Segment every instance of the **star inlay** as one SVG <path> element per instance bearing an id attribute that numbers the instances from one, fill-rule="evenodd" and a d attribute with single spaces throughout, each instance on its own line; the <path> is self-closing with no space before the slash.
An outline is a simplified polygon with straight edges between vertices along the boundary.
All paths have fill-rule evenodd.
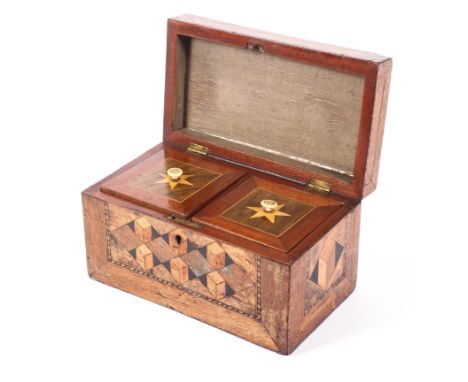
<path id="1" fill-rule="evenodd" d="M 156 183 L 167 183 L 172 191 L 176 186 L 180 184 L 183 185 L 194 185 L 186 179 L 193 175 L 182 175 L 175 180 L 170 177 L 169 175 L 165 174 L 159 174 L 164 178 L 159 181 L 155 182 Z"/>
<path id="2" fill-rule="evenodd" d="M 285 212 L 279 211 L 284 207 L 284 203 L 280 205 L 275 206 L 277 207 L 271 209 L 268 211 L 263 207 L 252 207 L 248 206 L 247 208 L 251 210 L 256 212 L 255 214 L 250 217 L 250 219 L 265 217 L 269 221 L 274 224 L 275 222 L 275 218 L 278 216 L 291 216 Z"/>

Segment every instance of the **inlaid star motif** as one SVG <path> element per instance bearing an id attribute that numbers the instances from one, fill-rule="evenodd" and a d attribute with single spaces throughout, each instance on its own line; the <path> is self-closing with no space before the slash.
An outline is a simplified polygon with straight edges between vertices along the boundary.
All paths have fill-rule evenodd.
<path id="1" fill-rule="evenodd" d="M 278 216 L 290 216 L 290 215 L 284 212 L 280 211 L 284 206 L 284 204 L 280 205 L 268 212 L 262 207 L 252 207 L 248 206 L 247 208 L 256 212 L 255 214 L 250 217 L 250 219 L 265 217 L 266 218 L 272 223 L 274 224 L 275 222 L 275 218 Z"/>
<path id="2" fill-rule="evenodd" d="M 159 181 L 155 182 L 156 183 L 167 183 L 172 191 L 176 186 L 180 184 L 183 185 L 194 185 L 186 179 L 193 175 L 181 175 L 177 180 L 173 180 L 171 177 L 166 174 L 159 174 L 164 178 Z"/>

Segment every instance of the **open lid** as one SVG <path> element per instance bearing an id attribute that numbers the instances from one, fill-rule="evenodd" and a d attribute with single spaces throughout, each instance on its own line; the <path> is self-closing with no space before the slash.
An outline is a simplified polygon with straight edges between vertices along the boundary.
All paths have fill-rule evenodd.
<path id="1" fill-rule="evenodd" d="M 375 190 L 391 68 L 391 59 L 377 55 L 279 36 L 192 16 L 182 16 L 168 21 L 168 34 L 164 138 L 167 143 L 183 148 L 193 143 L 205 146 L 210 155 L 236 162 L 285 177 L 304 184 L 318 185 L 333 192 L 354 198 L 360 198 Z"/>

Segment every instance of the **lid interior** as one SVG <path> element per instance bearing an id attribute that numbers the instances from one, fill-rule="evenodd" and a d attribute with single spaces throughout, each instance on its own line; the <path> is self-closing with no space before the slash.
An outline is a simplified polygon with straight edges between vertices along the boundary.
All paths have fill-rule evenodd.
<path id="1" fill-rule="evenodd" d="M 300 168 L 336 174 L 340 179 L 348 180 L 354 176 L 354 163 L 358 138 L 364 88 L 364 77 L 254 51 L 193 38 L 178 38 L 178 57 L 185 63 L 178 68 L 183 71 L 177 78 L 184 83 L 176 85 L 180 90 L 176 98 L 176 113 L 173 128 L 188 135 L 253 155 Z"/>

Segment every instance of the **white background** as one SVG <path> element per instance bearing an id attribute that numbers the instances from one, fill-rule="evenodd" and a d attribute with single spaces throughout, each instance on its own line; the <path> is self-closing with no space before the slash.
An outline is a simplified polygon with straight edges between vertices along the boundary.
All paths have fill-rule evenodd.
<path id="1" fill-rule="evenodd" d="M 293 1 L 84 1 L 13 1 L 0 2 L 0 295 L 0 381 L 284 381 L 295 380 L 324 381 L 467 380 L 467 302 L 466 271 L 468 264 L 466 181 L 467 149 L 467 14 L 463 2 Z M 353 295 L 289 357 L 283 357 L 172 311 L 87 279 L 80 192 L 161 141 L 165 64 L 166 18 L 185 12 L 269 31 L 378 53 L 395 58 L 378 188 L 363 204 L 358 285 Z"/>

